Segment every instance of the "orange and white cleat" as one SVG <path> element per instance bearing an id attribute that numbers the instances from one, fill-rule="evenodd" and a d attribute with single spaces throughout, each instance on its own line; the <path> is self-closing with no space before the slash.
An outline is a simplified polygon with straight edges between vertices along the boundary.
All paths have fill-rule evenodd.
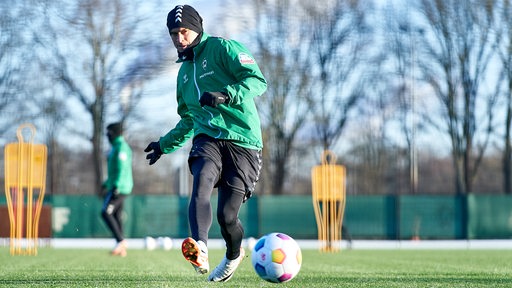
<path id="1" fill-rule="evenodd" d="M 127 241 L 125 240 L 123 240 L 117 244 L 115 248 L 111 251 L 111 255 L 116 256 L 126 257 L 127 255 Z"/>
<path id="2" fill-rule="evenodd" d="M 182 244 L 182 253 L 185 259 L 192 264 L 198 274 L 205 274 L 209 272 L 208 251 L 206 246 L 203 241 L 196 241 L 189 237 L 184 240 Z"/>
<path id="3" fill-rule="evenodd" d="M 230 280 L 234 274 L 235 271 L 239 266 L 245 256 L 245 249 L 241 248 L 238 258 L 231 260 L 227 259 L 225 256 L 221 262 L 212 272 L 208 277 L 208 281 L 219 282 L 226 282 Z"/>

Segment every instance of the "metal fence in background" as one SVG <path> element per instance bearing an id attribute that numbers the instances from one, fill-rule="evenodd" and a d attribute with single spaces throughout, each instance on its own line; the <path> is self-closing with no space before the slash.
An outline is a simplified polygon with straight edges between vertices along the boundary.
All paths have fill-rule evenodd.
<path id="1" fill-rule="evenodd" d="M 390 196 L 361 196 L 347 195 L 342 238 L 396 240 L 423 239 L 512 239 L 512 196 L 506 195 L 434 196 L 424 195 Z M 258 237 L 268 233 L 278 231 L 288 234 L 297 239 L 317 239 L 318 235 L 312 196 L 255 196 L 242 206 L 240 218 L 243 223 L 247 237 Z M 134 238 L 168 236 L 174 238 L 188 237 L 188 198 L 171 195 L 132 195 L 125 202 L 125 233 L 127 237 Z M 41 219 L 41 225 L 51 225 L 51 238 L 100 238 L 111 237 L 100 217 L 102 200 L 96 196 L 50 195 L 45 200 L 46 209 L 51 208 L 51 212 L 41 216 L 49 219 Z M 9 229 L 5 198 L 0 198 L 0 237 L 8 237 Z M 210 238 L 222 238 L 214 217 Z M 41 232 L 49 228 L 40 227 Z"/>

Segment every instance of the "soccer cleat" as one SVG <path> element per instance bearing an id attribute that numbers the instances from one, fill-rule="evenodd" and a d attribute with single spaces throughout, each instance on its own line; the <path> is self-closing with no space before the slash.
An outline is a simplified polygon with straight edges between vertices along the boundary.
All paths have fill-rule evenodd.
<path id="1" fill-rule="evenodd" d="M 115 248 L 111 251 L 111 255 L 116 256 L 126 257 L 127 255 L 127 250 L 126 252 L 127 246 L 127 241 L 125 240 L 123 240 L 117 244 Z"/>
<path id="2" fill-rule="evenodd" d="M 221 262 L 212 272 L 209 276 L 207 281 L 220 282 L 225 282 L 231 279 L 235 271 L 243 260 L 245 256 L 245 252 L 243 248 L 240 249 L 240 254 L 238 258 L 232 260 L 228 260 L 225 256 Z"/>
<path id="3" fill-rule="evenodd" d="M 186 260 L 192 264 L 198 274 L 206 274 L 209 270 L 208 253 L 206 245 L 201 241 L 196 242 L 195 240 L 189 237 L 184 240 L 182 244 L 182 253 Z"/>

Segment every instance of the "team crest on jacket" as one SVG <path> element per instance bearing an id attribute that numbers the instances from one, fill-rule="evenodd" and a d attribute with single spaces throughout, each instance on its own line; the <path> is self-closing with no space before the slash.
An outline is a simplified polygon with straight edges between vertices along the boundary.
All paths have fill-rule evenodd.
<path id="1" fill-rule="evenodd" d="M 247 53 L 243 53 L 243 52 L 238 54 L 239 62 L 242 64 L 255 64 L 255 60 L 249 55 Z"/>
<path id="2" fill-rule="evenodd" d="M 207 66 L 207 61 L 205 58 L 202 62 L 202 66 L 203 70 L 206 70 Z"/>

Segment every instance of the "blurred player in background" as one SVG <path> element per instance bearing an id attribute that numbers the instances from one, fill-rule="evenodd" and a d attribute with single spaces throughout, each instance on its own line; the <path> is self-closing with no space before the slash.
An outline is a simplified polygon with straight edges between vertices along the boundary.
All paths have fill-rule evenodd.
<path id="1" fill-rule="evenodd" d="M 181 118 L 178 124 L 158 141 L 150 143 L 145 150 L 150 165 L 154 164 L 162 154 L 171 153 L 184 145 L 187 140 L 193 138 L 192 148 L 189 154 L 188 164 L 193 177 L 193 186 L 189 206 L 189 224 L 192 235 L 182 243 L 182 253 L 199 274 L 209 273 L 208 252 L 207 248 L 208 234 L 212 221 L 212 209 L 210 200 L 214 187 L 218 188 L 217 218 L 226 246 L 225 256 L 221 262 L 208 276 L 209 281 L 221 282 L 229 280 L 244 257 L 245 253 L 241 247 L 244 231 L 238 216 L 241 205 L 251 196 L 260 175 L 262 141 L 260 121 L 253 99 L 265 92 L 267 86 L 266 81 L 250 52 L 239 42 L 211 36 L 203 31 L 202 18 L 193 7 L 186 5 L 178 5 L 168 13 L 167 26 L 173 43 L 177 50 L 181 67 L 178 73 L 176 94 L 179 114 Z"/>
<path id="2" fill-rule="evenodd" d="M 132 150 L 123 137 L 123 130 L 122 123 L 112 123 L 107 126 L 107 137 L 112 147 L 108 157 L 107 164 L 108 174 L 107 178 L 103 184 L 103 190 L 106 191 L 104 198 L 104 202 L 101 213 L 102 217 L 115 238 L 117 243 L 114 249 L 111 253 L 112 255 L 125 257 L 127 254 L 127 243 L 124 238 L 122 221 L 123 203 L 126 196 L 131 194 L 133 186 L 132 167 Z"/>

